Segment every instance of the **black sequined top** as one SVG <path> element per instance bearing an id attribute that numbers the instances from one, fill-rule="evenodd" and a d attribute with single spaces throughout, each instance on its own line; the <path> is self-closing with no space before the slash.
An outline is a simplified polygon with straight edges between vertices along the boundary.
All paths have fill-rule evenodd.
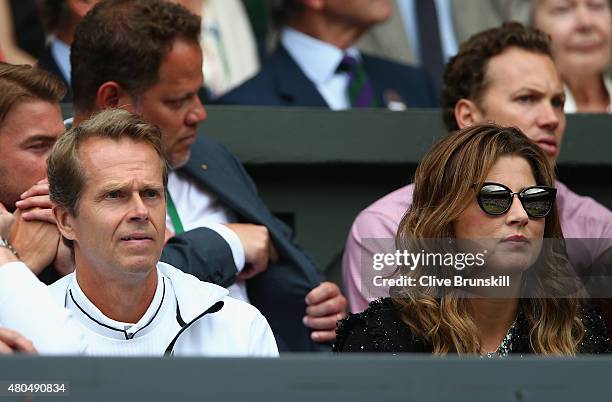
<path id="1" fill-rule="evenodd" d="M 337 337 L 333 348 L 334 352 L 365 352 L 400 353 L 404 352 L 421 353 L 432 353 L 432 345 L 424 339 L 413 335 L 409 328 L 400 318 L 398 308 L 389 297 L 371 302 L 368 309 L 361 313 L 351 314 L 339 323 L 336 331 Z M 594 310 L 587 308 L 581 308 L 579 313 L 585 327 L 585 334 L 579 346 L 579 353 L 590 354 L 611 353 L 610 342 L 603 318 Z M 523 314 L 519 313 L 514 327 L 510 337 L 508 354 L 528 354 L 533 353 L 530 347 L 528 322 Z"/>

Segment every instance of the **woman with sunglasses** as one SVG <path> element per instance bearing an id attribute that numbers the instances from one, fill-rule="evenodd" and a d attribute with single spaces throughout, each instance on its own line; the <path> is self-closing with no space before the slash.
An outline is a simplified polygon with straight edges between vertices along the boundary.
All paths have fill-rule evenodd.
<path id="1" fill-rule="evenodd" d="M 448 271 L 436 271 L 437 286 L 417 280 L 428 273 L 429 266 L 399 266 L 399 273 L 416 280 L 391 291 L 391 297 L 373 301 L 365 312 L 350 315 L 339 324 L 334 350 L 340 352 L 401 352 L 478 354 L 489 357 L 531 353 L 557 355 L 609 352 L 609 341 L 603 320 L 595 311 L 579 305 L 573 281 L 564 282 L 567 272 L 560 272 L 568 265 L 556 207 L 553 169 L 544 152 L 517 129 L 486 124 L 473 126 L 446 136 L 428 152 L 416 170 L 413 204 L 402 220 L 398 230 L 397 243 L 400 248 L 416 244 L 423 255 L 432 239 L 435 244 L 455 251 L 455 255 L 486 249 L 480 270 L 449 270 L 462 273 L 466 281 L 459 285 L 444 276 Z M 471 279 L 486 276 L 507 278 L 501 287 L 464 285 Z"/>

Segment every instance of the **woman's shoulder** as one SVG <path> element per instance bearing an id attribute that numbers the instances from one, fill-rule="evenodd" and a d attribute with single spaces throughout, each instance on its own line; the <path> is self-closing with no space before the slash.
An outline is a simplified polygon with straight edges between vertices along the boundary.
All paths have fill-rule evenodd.
<path id="1" fill-rule="evenodd" d="M 592 354 L 611 353 L 610 339 L 604 318 L 599 311 L 590 305 L 583 305 L 579 307 L 578 312 L 584 326 L 584 335 L 579 345 L 578 352 L 584 354 Z"/>
<path id="2" fill-rule="evenodd" d="M 344 320 L 340 321 L 336 330 L 337 337 L 333 348 L 334 352 L 385 352 L 389 353 L 412 352 L 431 352 L 425 343 L 413 336 L 409 328 L 401 319 L 398 306 L 389 298 L 383 298 L 370 302 L 368 309 L 360 313 L 348 315 Z"/>

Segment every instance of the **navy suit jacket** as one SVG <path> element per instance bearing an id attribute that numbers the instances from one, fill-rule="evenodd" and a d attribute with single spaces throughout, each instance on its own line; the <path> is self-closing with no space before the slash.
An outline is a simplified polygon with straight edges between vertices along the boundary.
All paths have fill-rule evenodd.
<path id="1" fill-rule="evenodd" d="M 67 92 L 65 96 L 61 101 L 61 103 L 71 103 L 73 100 L 71 85 L 67 81 L 63 75 L 59 67 L 52 54 L 49 46 L 47 46 L 39 57 L 37 65 L 39 68 L 55 75 L 62 80 L 62 81 L 67 87 Z"/>
<path id="2" fill-rule="evenodd" d="M 284 47 L 280 43 L 276 50 L 264 64 L 260 72 L 252 78 L 212 103 L 220 104 L 279 106 L 327 107 L 328 105 L 319 93 L 315 86 L 303 72 Z M 389 98 L 399 95 L 404 104 L 408 107 L 420 108 L 439 107 L 433 84 L 427 73 L 422 69 L 401 64 L 375 57 L 362 54 L 364 69 L 374 88 L 380 106 L 387 106 Z"/>
<path id="3" fill-rule="evenodd" d="M 256 186 L 239 161 L 229 150 L 219 143 L 209 138 L 199 136 L 192 147 L 190 161 L 178 172 L 194 179 L 235 213 L 240 223 L 250 223 L 267 226 L 280 261 L 270 265 L 266 271 L 247 281 L 247 290 L 251 303 L 258 308 L 267 319 L 274 332 L 280 350 L 301 351 L 330 350 L 327 345 L 318 345 L 310 340 L 310 331 L 302 322 L 306 307 L 305 298 L 308 292 L 321 283 L 323 277 L 313 260 L 294 244 L 291 229 L 275 217 L 258 196 Z M 164 248 L 161 260 L 170 264 L 203 280 L 226 286 L 235 281 L 236 269 L 229 245 L 213 230 L 206 228 L 198 228 L 173 237 Z"/>

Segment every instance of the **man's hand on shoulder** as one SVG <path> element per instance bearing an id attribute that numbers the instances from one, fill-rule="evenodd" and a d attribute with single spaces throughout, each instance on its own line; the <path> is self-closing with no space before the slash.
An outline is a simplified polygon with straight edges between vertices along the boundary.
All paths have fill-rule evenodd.
<path id="1" fill-rule="evenodd" d="M 236 233 L 242 244 L 245 255 L 245 267 L 237 277 L 241 279 L 249 279 L 266 270 L 269 264 L 277 261 L 278 257 L 275 249 L 272 243 L 267 227 L 261 225 L 237 223 L 233 223 L 225 225 Z"/>
<path id="2" fill-rule="evenodd" d="M 313 341 L 322 343 L 333 342 L 336 337 L 335 329 L 337 321 L 343 319 L 346 315 L 346 311 L 347 301 L 336 284 L 331 282 L 324 282 L 309 292 L 305 299 L 308 305 L 304 319 L 304 324 L 313 330 L 311 337 Z"/>

